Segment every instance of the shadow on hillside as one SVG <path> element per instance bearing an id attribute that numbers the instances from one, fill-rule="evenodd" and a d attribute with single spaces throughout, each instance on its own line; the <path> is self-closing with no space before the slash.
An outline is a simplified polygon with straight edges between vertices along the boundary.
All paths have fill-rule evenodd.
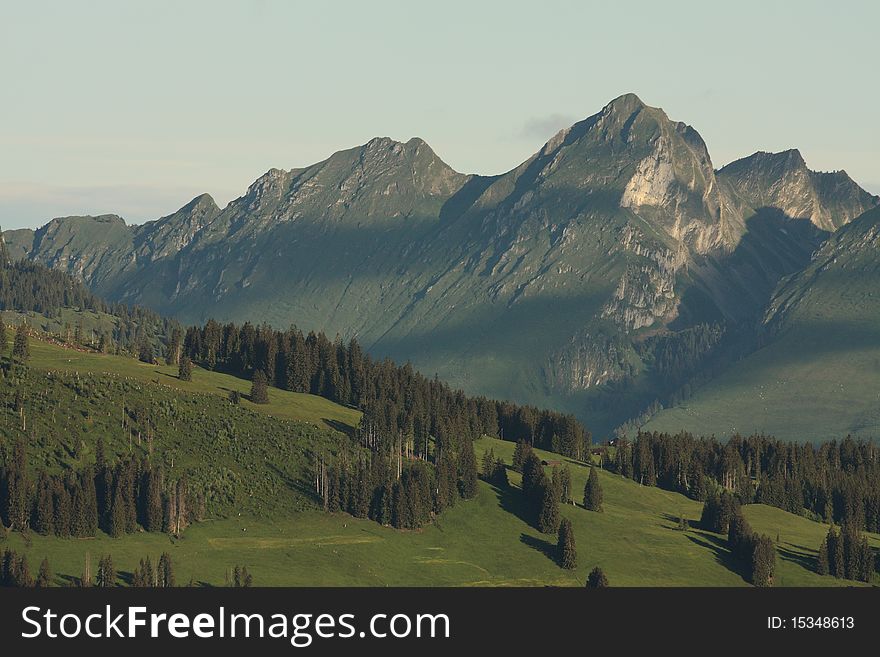
<path id="1" fill-rule="evenodd" d="M 267 463 L 268 469 L 281 479 L 285 486 L 290 490 L 295 491 L 314 501 L 321 501 L 321 499 L 311 487 L 300 482 L 294 479 L 284 472 L 273 463 Z"/>
<path id="2" fill-rule="evenodd" d="M 534 537 L 524 533 L 522 533 L 520 539 L 522 543 L 538 551 L 555 563 L 556 561 L 556 545 L 544 539 Z"/>
<path id="3" fill-rule="evenodd" d="M 337 420 L 326 418 L 322 418 L 323 423 L 329 428 L 344 434 L 350 438 L 354 438 L 355 430 L 353 426 Z"/>
<path id="4" fill-rule="evenodd" d="M 817 562 L 810 549 L 800 545 L 788 544 L 792 547 L 790 548 L 777 545 L 777 551 L 781 559 L 798 565 L 811 572 L 817 572 Z"/>
<path id="5" fill-rule="evenodd" d="M 532 517 L 529 506 L 523 498 L 522 492 L 520 488 L 508 485 L 504 488 L 492 487 L 495 491 L 501 508 L 505 511 L 512 514 L 527 525 L 531 525 Z"/>
<path id="6" fill-rule="evenodd" d="M 700 533 L 696 535 L 692 534 L 687 535 L 687 539 L 700 546 L 708 549 L 714 553 L 716 561 L 748 582 L 748 574 L 743 564 L 732 555 L 729 550 L 725 539 L 710 534 Z"/>
<path id="7" fill-rule="evenodd" d="M 677 514 L 664 513 L 661 514 L 662 520 L 672 523 L 672 525 L 665 528 L 680 531 L 679 523 L 682 516 Z M 685 516 L 684 519 L 688 523 L 688 529 L 699 529 L 699 519 L 692 519 Z"/>

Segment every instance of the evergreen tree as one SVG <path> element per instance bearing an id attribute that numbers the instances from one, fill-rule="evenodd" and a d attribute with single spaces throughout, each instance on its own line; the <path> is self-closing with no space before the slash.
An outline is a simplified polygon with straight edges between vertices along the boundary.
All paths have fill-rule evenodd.
<path id="1" fill-rule="evenodd" d="M 163 552 L 158 562 L 157 571 L 157 586 L 163 588 L 171 588 L 175 586 L 175 579 L 171 557 L 169 553 Z"/>
<path id="2" fill-rule="evenodd" d="M 182 381 L 192 381 L 193 371 L 193 365 L 192 360 L 187 356 L 180 359 L 178 377 Z"/>
<path id="3" fill-rule="evenodd" d="M 459 473 L 458 486 L 460 496 L 465 499 L 471 499 L 476 496 L 478 490 L 477 481 L 477 472 L 476 459 L 472 442 L 467 438 L 462 438 L 459 447 L 459 456 L 458 469 Z"/>
<path id="4" fill-rule="evenodd" d="M 845 556 L 843 542 L 841 535 L 835 532 L 833 535 L 833 540 L 829 539 L 829 552 L 831 572 L 837 578 L 845 578 Z"/>
<path id="5" fill-rule="evenodd" d="M 503 460 L 500 457 L 494 461 L 490 483 L 500 488 L 507 488 L 509 484 L 507 468 Z"/>
<path id="6" fill-rule="evenodd" d="M 755 536 L 752 541 L 754 545 L 751 567 L 752 576 L 751 578 L 753 585 L 761 587 L 772 586 L 776 562 L 776 550 L 772 540 L 769 536 L 763 535 L 759 537 Z"/>
<path id="7" fill-rule="evenodd" d="M 149 556 L 141 559 L 134 573 L 131 586 L 139 588 L 147 588 L 156 586 L 156 579 L 151 561 Z"/>
<path id="8" fill-rule="evenodd" d="M 821 575 L 828 575 L 830 571 L 828 548 L 828 538 L 826 537 L 822 542 L 819 549 L 817 561 L 817 573 Z"/>
<path id="9" fill-rule="evenodd" d="M 528 455 L 531 450 L 530 446 L 523 440 L 517 441 L 513 456 L 512 465 L 514 470 L 522 472 L 523 466 Z"/>
<path id="10" fill-rule="evenodd" d="M 6 350 L 8 346 L 8 340 L 6 324 L 0 316 L 0 356 L 6 353 Z"/>
<path id="11" fill-rule="evenodd" d="M 269 404 L 268 387 L 268 381 L 265 374 L 262 370 L 256 370 L 253 376 L 252 387 L 250 397 L 250 402 L 257 404 Z"/>
<path id="12" fill-rule="evenodd" d="M 590 469 L 590 473 L 584 488 L 584 496 L 583 500 L 584 508 L 588 510 L 600 512 L 603 510 L 603 494 L 598 476 L 597 468 L 593 465 Z"/>
<path id="13" fill-rule="evenodd" d="M 541 504 L 536 525 L 540 532 L 549 534 L 556 533 L 559 528 L 560 518 L 559 512 L 558 495 L 556 490 L 546 478 L 541 488 Z"/>
<path id="14" fill-rule="evenodd" d="M 47 558 L 44 558 L 40 565 L 38 575 L 35 584 L 36 587 L 41 588 L 47 588 L 51 585 L 52 579 L 52 575 L 49 563 Z"/>
<path id="15" fill-rule="evenodd" d="M 30 358 L 29 337 L 29 331 L 26 323 L 23 320 L 18 326 L 15 334 L 12 355 L 13 360 L 23 364 Z"/>
<path id="16" fill-rule="evenodd" d="M 604 588 L 609 586 L 608 579 L 602 570 L 597 565 L 589 574 L 586 583 L 586 588 Z"/>
<path id="17" fill-rule="evenodd" d="M 557 549 L 557 559 L 560 566 L 566 569 L 572 569 L 576 568 L 577 562 L 577 556 L 574 533 L 571 521 L 564 517 L 560 522 Z"/>
<path id="18" fill-rule="evenodd" d="M 31 575 L 28 561 L 26 555 L 22 555 L 17 562 L 15 570 L 15 586 L 25 588 L 30 588 L 34 586 L 34 581 Z"/>
<path id="19" fill-rule="evenodd" d="M 0 586 L 9 587 L 14 585 L 17 560 L 17 555 L 14 551 L 7 547 L 4 551 L 2 561 L 0 564 Z"/>
<path id="20" fill-rule="evenodd" d="M 114 568 L 111 555 L 109 554 L 99 560 L 98 569 L 96 579 L 96 586 L 103 588 L 113 587 L 115 584 L 116 576 L 116 572 Z"/>

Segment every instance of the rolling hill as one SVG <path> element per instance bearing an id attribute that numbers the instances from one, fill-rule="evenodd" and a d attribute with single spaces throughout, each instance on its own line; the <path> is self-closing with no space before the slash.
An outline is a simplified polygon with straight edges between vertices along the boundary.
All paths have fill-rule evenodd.
<path id="1" fill-rule="evenodd" d="M 516 473 L 511 473 L 513 488 L 504 491 L 481 481 L 477 498 L 448 510 L 437 523 L 422 530 L 402 532 L 343 514 L 303 511 L 291 517 L 257 518 L 244 516 L 195 524 L 177 539 L 162 534 L 142 533 L 111 539 L 105 536 L 77 540 L 32 536 L 26 545 L 19 534 L 10 534 L 6 544 L 26 553 L 34 564 L 47 555 L 61 584 L 80 576 L 87 553 L 95 563 L 103 554 L 111 554 L 124 582 L 141 557 L 170 552 L 179 581 L 223 585 L 227 571 L 235 565 L 245 565 L 254 576 L 255 585 L 337 586 L 582 586 L 588 572 L 598 564 L 607 574 L 612 586 L 746 586 L 727 550 L 725 537 L 699 529 L 677 530 L 679 514 L 696 526 L 701 504 L 681 495 L 642 485 L 602 470 L 598 473 L 605 492 L 605 512 L 597 513 L 566 505 L 561 512 L 574 523 L 579 567 L 574 571 L 561 570 L 552 558 L 554 538 L 542 534 L 523 521 Z M 854 582 L 816 575 L 814 568 L 815 553 L 828 527 L 765 505 L 745 506 L 746 517 L 756 530 L 778 538 L 776 586 L 858 585 Z M 489 448 L 510 462 L 514 444 L 486 438 L 477 444 L 478 452 Z M 582 490 L 589 469 L 585 464 L 566 460 L 572 474 L 574 491 Z M 880 547 L 880 536 L 870 535 L 871 545 Z M 564 460 L 559 456 L 541 452 L 543 459 Z"/>

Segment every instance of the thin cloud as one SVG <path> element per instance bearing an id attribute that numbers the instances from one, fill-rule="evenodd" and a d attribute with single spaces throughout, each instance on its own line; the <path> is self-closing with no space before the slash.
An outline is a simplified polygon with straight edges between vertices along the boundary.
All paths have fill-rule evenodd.
<path id="1" fill-rule="evenodd" d="M 560 130 L 569 127 L 579 120 L 575 117 L 568 115 L 554 113 L 543 117 L 533 117 L 526 121 L 521 132 L 522 138 L 547 140 Z"/>

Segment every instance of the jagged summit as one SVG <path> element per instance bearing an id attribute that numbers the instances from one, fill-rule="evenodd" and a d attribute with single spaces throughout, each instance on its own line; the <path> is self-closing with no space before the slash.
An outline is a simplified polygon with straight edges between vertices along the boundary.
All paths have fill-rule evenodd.
<path id="1" fill-rule="evenodd" d="M 382 135 L 301 168 L 269 170 L 221 211 L 208 194 L 196 197 L 168 217 L 132 228 L 119 221 L 60 219 L 41 230 L 4 233 L 11 253 L 66 270 L 109 299 L 147 305 L 191 323 L 207 319 L 267 321 L 278 326 L 297 325 L 357 339 L 377 356 L 390 355 L 476 393 L 531 402 L 548 393 L 563 404 L 609 382 L 636 377 L 642 383 L 640 372 L 649 367 L 632 340 L 715 321 L 755 321 L 779 281 L 802 269 L 828 233 L 879 203 L 842 173 L 811 173 L 798 151 L 754 154 L 716 171 L 699 132 L 629 93 L 614 99 L 593 115 L 559 132 L 525 162 L 499 176 L 471 176 L 454 171 L 418 136 L 402 142 Z"/>
<path id="2" fill-rule="evenodd" d="M 780 210 L 787 216 L 794 219 L 809 219 L 817 228 L 827 231 L 834 231 L 880 203 L 880 199 L 866 192 L 842 170 L 827 173 L 810 170 L 799 149 L 790 149 L 775 153 L 760 151 L 730 163 L 718 171 L 718 177 L 729 184 L 737 196 L 754 209 L 770 207 Z"/>

